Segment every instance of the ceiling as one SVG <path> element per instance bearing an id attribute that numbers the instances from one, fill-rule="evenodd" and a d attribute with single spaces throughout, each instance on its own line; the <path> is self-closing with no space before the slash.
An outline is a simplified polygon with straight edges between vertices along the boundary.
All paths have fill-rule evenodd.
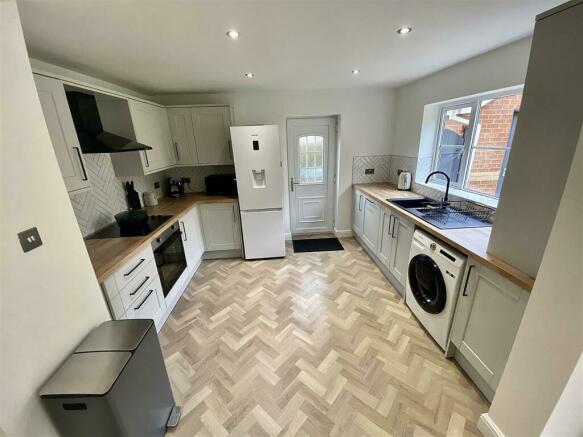
<path id="1" fill-rule="evenodd" d="M 346 2 L 332 1 L 173 1 L 137 1 L 125 0 L 105 1 L 23 0 L 18 2 L 25 36 L 30 56 L 125 86 L 146 94 L 158 94 L 211 91 L 274 89 L 323 89 L 362 86 L 396 86 L 413 80 L 468 58 L 532 34 L 535 15 L 558 4 L 562 0 L 416 0 L 372 2 L 366 0 Z M 397 35 L 396 28 L 409 24 L 415 30 L 405 37 Z M 241 34 L 237 41 L 230 40 L 224 33 L 233 27 Z M 252 80 L 244 77 L 245 72 L 253 72 L 255 76 Z M 360 69 L 360 75 L 351 75 L 354 68 Z"/>

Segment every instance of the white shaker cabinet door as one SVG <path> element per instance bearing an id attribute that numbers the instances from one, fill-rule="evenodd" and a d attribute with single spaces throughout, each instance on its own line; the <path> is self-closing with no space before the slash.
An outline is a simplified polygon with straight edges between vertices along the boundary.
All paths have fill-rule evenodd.
<path id="1" fill-rule="evenodd" d="M 78 192 L 89 188 L 89 178 L 75 129 L 71 113 L 68 105 L 63 83 L 59 80 L 35 74 L 34 77 L 42 109 L 59 167 L 68 192 Z"/>
<path id="2" fill-rule="evenodd" d="M 354 189 L 353 196 L 353 230 L 357 236 L 361 236 L 362 234 L 364 214 L 364 202 L 365 196 L 359 191 Z"/>
<path id="3" fill-rule="evenodd" d="M 207 204 L 201 205 L 201 215 L 203 228 L 206 251 L 233 250 L 241 248 L 240 224 L 239 224 L 237 203 L 218 203 L 216 204 Z"/>
<path id="4" fill-rule="evenodd" d="M 377 203 L 365 197 L 364 200 L 364 213 L 362 237 L 364 241 L 375 254 L 378 254 L 378 246 L 381 209 Z"/>
<path id="5" fill-rule="evenodd" d="M 194 107 L 190 109 L 192 120 L 199 164 L 206 164 L 210 165 L 223 164 L 233 164 L 233 157 L 231 148 L 230 133 L 230 108 L 227 106 L 210 106 L 206 107 Z"/>
<path id="6" fill-rule="evenodd" d="M 134 100 L 129 100 L 129 106 L 136 139 L 139 142 L 148 146 L 152 147 L 152 150 L 143 151 L 139 152 L 141 157 L 144 175 L 162 170 L 171 166 L 175 163 L 175 152 L 172 150 L 173 146 L 171 139 L 168 117 L 166 108 Z"/>
<path id="7" fill-rule="evenodd" d="M 455 344 L 459 351 L 491 389 L 495 391 L 503 372 L 519 326 L 529 298 L 529 292 L 521 288 L 494 272 L 470 259 L 458 300 L 451 337 L 451 341 Z"/>
<path id="8" fill-rule="evenodd" d="M 188 269 L 193 273 L 194 268 L 197 266 L 205 250 L 199 208 L 195 207 L 190 210 L 180 221 L 180 225 L 182 229 L 182 236 Z"/>
<path id="9" fill-rule="evenodd" d="M 392 218 L 391 237 L 393 241 L 390 254 L 388 266 L 389 270 L 394 277 L 398 280 L 401 285 L 405 286 L 406 282 L 410 250 L 414 231 L 414 225 L 410 222 L 399 215 L 392 213 Z"/>
<path id="10" fill-rule="evenodd" d="M 173 149 L 176 156 L 176 161 L 177 165 L 192 165 L 198 163 L 197 153 L 193 125 L 190 108 L 181 108 L 168 108 L 168 115 L 173 143 Z"/>

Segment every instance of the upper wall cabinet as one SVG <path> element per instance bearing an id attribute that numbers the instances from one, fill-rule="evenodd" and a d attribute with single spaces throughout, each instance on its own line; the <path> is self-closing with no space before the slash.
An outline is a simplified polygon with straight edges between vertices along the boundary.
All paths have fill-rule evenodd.
<path id="1" fill-rule="evenodd" d="M 133 152 L 116 153 L 111 156 L 116 176 L 139 176 L 157 172 L 173 166 L 176 162 L 175 153 L 171 137 L 168 116 L 166 108 L 135 100 L 128 100 L 129 109 L 136 141 L 152 147 L 152 150 Z"/>
<path id="2" fill-rule="evenodd" d="M 197 107 L 168 107 L 168 114 L 177 165 L 207 165 L 232 164 L 233 160 L 230 137 L 230 129 L 231 122 L 229 106 L 199 106 Z"/>
<path id="3" fill-rule="evenodd" d="M 34 77 L 41 105 L 57 160 L 68 192 L 73 193 L 89 189 L 89 180 L 70 110 L 68 105 L 63 83 L 59 80 L 35 74 Z"/>
<path id="4" fill-rule="evenodd" d="M 191 112 L 190 108 L 176 107 L 168 109 L 168 115 L 177 165 L 194 165 L 198 163 L 198 159 L 195 139 Z"/>

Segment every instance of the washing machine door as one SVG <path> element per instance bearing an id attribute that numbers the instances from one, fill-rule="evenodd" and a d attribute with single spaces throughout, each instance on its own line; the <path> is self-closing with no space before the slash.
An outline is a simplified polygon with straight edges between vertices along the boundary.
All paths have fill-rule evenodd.
<path id="1" fill-rule="evenodd" d="M 432 314 L 437 314 L 444 310 L 446 302 L 447 294 L 444 279 L 439 268 L 432 258 L 426 255 L 421 254 L 413 257 L 410 261 L 408 269 L 408 279 L 411 290 L 414 297 L 423 310 Z"/>

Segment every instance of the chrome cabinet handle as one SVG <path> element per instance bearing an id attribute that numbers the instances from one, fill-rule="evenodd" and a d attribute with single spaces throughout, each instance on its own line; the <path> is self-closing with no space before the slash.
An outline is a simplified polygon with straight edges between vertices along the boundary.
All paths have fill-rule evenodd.
<path id="1" fill-rule="evenodd" d="M 393 215 L 390 215 L 389 218 L 389 223 L 387 235 L 391 236 L 392 234 L 391 229 L 391 225 L 393 217 Z"/>
<path id="2" fill-rule="evenodd" d="M 79 147 L 74 147 L 75 151 L 76 150 L 78 157 L 83 173 L 84 176 L 82 180 L 87 182 L 88 178 L 84 164 Z"/>
<path id="3" fill-rule="evenodd" d="M 180 158 L 178 148 L 178 143 L 176 142 L 174 142 L 175 151 L 176 155 L 177 161 L 180 161 Z"/>
<path id="4" fill-rule="evenodd" d="M 150 290 L 146 297 L 143 299 L 137 307 L 134 307 L 134 310 L 139 310 L 148 299 L 153 292 L 155 290 Z"/>
<path id="5" fill-rule="evenodd" d="M 132 296 L 136 294 L 142 287 L 143 285 L 147 283 L 147 282 L 150 278 L 148 275 L 142 282 L 134 291 L 130 293 L 130 296 Z"/>
<path id="6" fill-rule="evenodd" d="M 395 235 L 395 230 L 397 218 L 397 216 L 393 216 L 393 226 L 392 230 L 391 235 L 392 238 L 396 238 Z"/>
<path id="7" fill-rule="evenodd" d="M 464 287 L 463 296 L 467 296 L 467 290 L 468 284 L 472 269 L 476 266 L 470 264 Z"/>
<path id="8" fill-rule="evenodd" d="M 184 222 L 182 221 L 180 222 L 182 225 L 184 237 L 184 240 L 182 241 L 187 241 L 187 235 Z"/>
<path id="9" fill-rule="evenodd" d="M 150 167 L 149 161 L 148 157 L 147 152 L 148 151 L 144 150 L 144 154 L 146 161 L 146 167 Z"/>
<path id="10" fill-rule="evenodd" d="M 132 274 L 145 260 L 143 257 L 138 263 L 138 264 L 131 269 L 128 273 L 124 274 L 124 277 L 126 277 Z"/>

